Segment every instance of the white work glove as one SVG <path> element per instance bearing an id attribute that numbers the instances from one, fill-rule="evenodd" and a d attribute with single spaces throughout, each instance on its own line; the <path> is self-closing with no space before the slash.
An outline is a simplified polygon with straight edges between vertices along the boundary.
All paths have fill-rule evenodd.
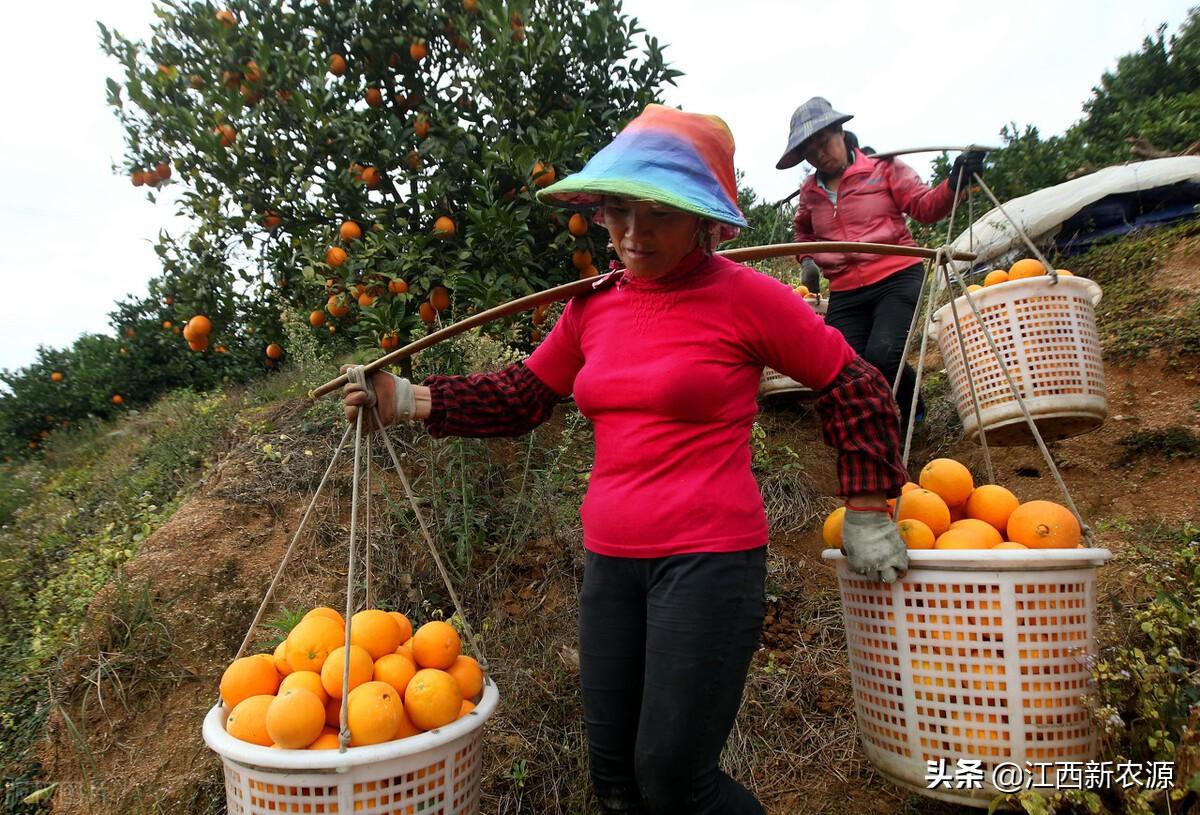
<path id="1" fill-rule="evenodd" d="M 867 510 L 854 510 L 847 507 L 844 517 L 842 531 L 842 551 L 847 557 L 850 569 L 872 580 L 891 583 L 903 575 L 908 566 L 907 550 L 896 525 L 886 512 Z"/>
<path id="2" fill-rule="evenodd" d="M 347 366 L 342 367 L 342 373 L 346 374 L 349 380 L 343 388 L 343 402 L 346 419 L 351 422 L 356 421 L 360 408 L 367 407 L 368 411 L 364 418 L 363 428 L 369 432 L 376 430 L 373 411 L 368 410 L 372 405 L 377 406 L 380 420 L 384 427 L 415 418 L 416 404 L 413 388 L 409 380 L 381 371 L 373 372 L 368 383 L 363 372 L 363 366 Z"/>

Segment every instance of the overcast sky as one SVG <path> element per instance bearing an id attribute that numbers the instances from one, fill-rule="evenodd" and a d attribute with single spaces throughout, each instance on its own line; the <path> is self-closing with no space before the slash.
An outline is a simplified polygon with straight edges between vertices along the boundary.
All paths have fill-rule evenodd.
<path id="1" fill-rule="evenodd" d="M 856 116 L 847 126 L 878 150 L 937 144 L 998 143 L 998 130 L 1008 121 L 1038 126 L 1044 135 L 1058 133 L 1074 122 L 1098 77 L 1164 22 L 1175 32 L 1194 0 L 1011 0 L 991 4 L 928 0 L 902 3 L 872 0 L 847 4 L 812 0 L 625 0 L 625 10 L 668 47 L 667 59 L 686 74 L 666 94 L 667 101 L 689 110 L 723 115 L 737 139 L 737 164 L 763 198 L 774 201 L 796 188 L 802 170 L 776 171 L 773 167 L 785 148 L 790 112 L 811 95 L 825 95 L 837 109 Z M 4 15 L 8 30 L 18 32 L 7 49 L 9 69 L 0 81 L 0 106 L 7 118 L 0 132 L 0 273 L 6 297 L 0 298 L 0 368 L 16 369 L 33 362 L 36 346 L 68 347 L 82 332 L 109 332 L 107 313 L 127 293 L 142 295 L 159 265 L 151 247 L 159 229 L 181 230 L 168 202 L 151 203 L 110 167 L 122 157 L 122 135 L 104 100 L 104 77 L 116 73 L 97 47 L 96 19 L 130 36 L 146 33 L 153 15 L 150 0 L 53 0 L 47 4 L 14 4 Z M 926 175 L 930 156 L 912 156 L 909 162 Z"/>

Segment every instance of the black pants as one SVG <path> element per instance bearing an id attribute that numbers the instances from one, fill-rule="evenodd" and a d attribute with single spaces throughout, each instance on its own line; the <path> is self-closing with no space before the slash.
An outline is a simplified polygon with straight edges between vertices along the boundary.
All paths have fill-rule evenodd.
<path id="1" fill-rule="evenodd" d="M 852 348 L 883 373 L 889 384 L 893 383 L 902 361 L 903 348 L 917 304 L 924 272 L 923 264 L 917 263 L 873 284 L 858 289 L 830 293 L 825 322 L 838 329 Z M 900 411 L 902 432 L 907 427 L 916 376 L 912 367 L 905 363 L 896 397 Z"/>
<path id="2" fill-rule="evenodd" d="M 765 811 L 751 793 L 717 768 L 719 756 L 735 721 L 751 657 L 759 642 L 764 611 L 765 546 L 743 552 L 682 555 L 652 559 L 614 558 L 587 552 L 580 608 L 580 666 L 592 781 L 603 813 L 638 813 L 642 815 L 761 815 Z"/>

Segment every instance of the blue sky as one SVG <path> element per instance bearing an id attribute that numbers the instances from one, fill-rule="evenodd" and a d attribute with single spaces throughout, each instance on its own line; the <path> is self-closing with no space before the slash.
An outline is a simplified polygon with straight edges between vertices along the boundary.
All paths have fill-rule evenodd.
<path id="1" fill-rule="evenodd" d="M 854 5 L 807 0 L 625 0 L 625 10 L 668 47 L 668 61 L 687 74 L 665 94 L 668 103 L 725 117 L 738 141 L 737 163 L 750 185 L 769 201 L 781 198 L 797 186 L 802 170 L 776 171 L 792 110 L 811 95 L 825 95 L 837 109 L 857 116 L 848 126 L 879 150 L 929 144 L 996 143 L 999 128 L 1008 121 L 1036 124 L 1045 135 L 1060 132 L 1081 116 L 1081 106 L 1101 75 L 1163 23 L 1176 31 L 1193 0 L 1054 0 L 1011 0 L 996 4 L 914 0 L 904 3 L 865 0 Z M 8 49 L 10 70 L 0 82 L 0 106 L 8 115 L 0 134 L 0 275 L 6 296 L 0 299 L 0 368 L 16 369 L 33 361 L 37 346 L 67 347 L 83 332 L 108 332 L 107 315 L 115 301 L 130 293 L 142 295 L 159 265 L 151 247 L 159 230 L 182 231 L 169 200 L 152 204 L 111 168 L 123 156 L 121 133 L 104 100 L 104 78 L 114 72 L 97 47 L 96 19 L 131 36 L 148 32 L 153 6 L 148 0 L 67 0 L 53 4 L 53 26 L 46 26 L 47 6 L 17 5 L 5 13 L 10 30 L 23 32 Z M 910 163 L 925 174 L 930 156 L 913 156 Z"/>

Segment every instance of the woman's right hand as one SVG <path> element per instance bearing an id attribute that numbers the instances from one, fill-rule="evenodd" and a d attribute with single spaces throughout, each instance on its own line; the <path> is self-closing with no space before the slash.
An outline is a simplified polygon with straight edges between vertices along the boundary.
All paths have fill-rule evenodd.
<path id="1" fill-rule="evenodd" d="M 407 379 L 395 376 L 385 371 L 375 371 L 369 378 L 370 390 L 354 381 L 348 382 L 343 388 L 343 405 L 347 421 L 356 422 L 360 409 L 369 408 L 362 427 L 369 432 L 380 429 L 376 426 L 374 412 L 369 409 L 372 405 L 376 405 L 383 428 L 415 417 L 416 407 L 413 387 Z M 353 366 L 342 366 L 341 372 L 347 375 Z"/>

